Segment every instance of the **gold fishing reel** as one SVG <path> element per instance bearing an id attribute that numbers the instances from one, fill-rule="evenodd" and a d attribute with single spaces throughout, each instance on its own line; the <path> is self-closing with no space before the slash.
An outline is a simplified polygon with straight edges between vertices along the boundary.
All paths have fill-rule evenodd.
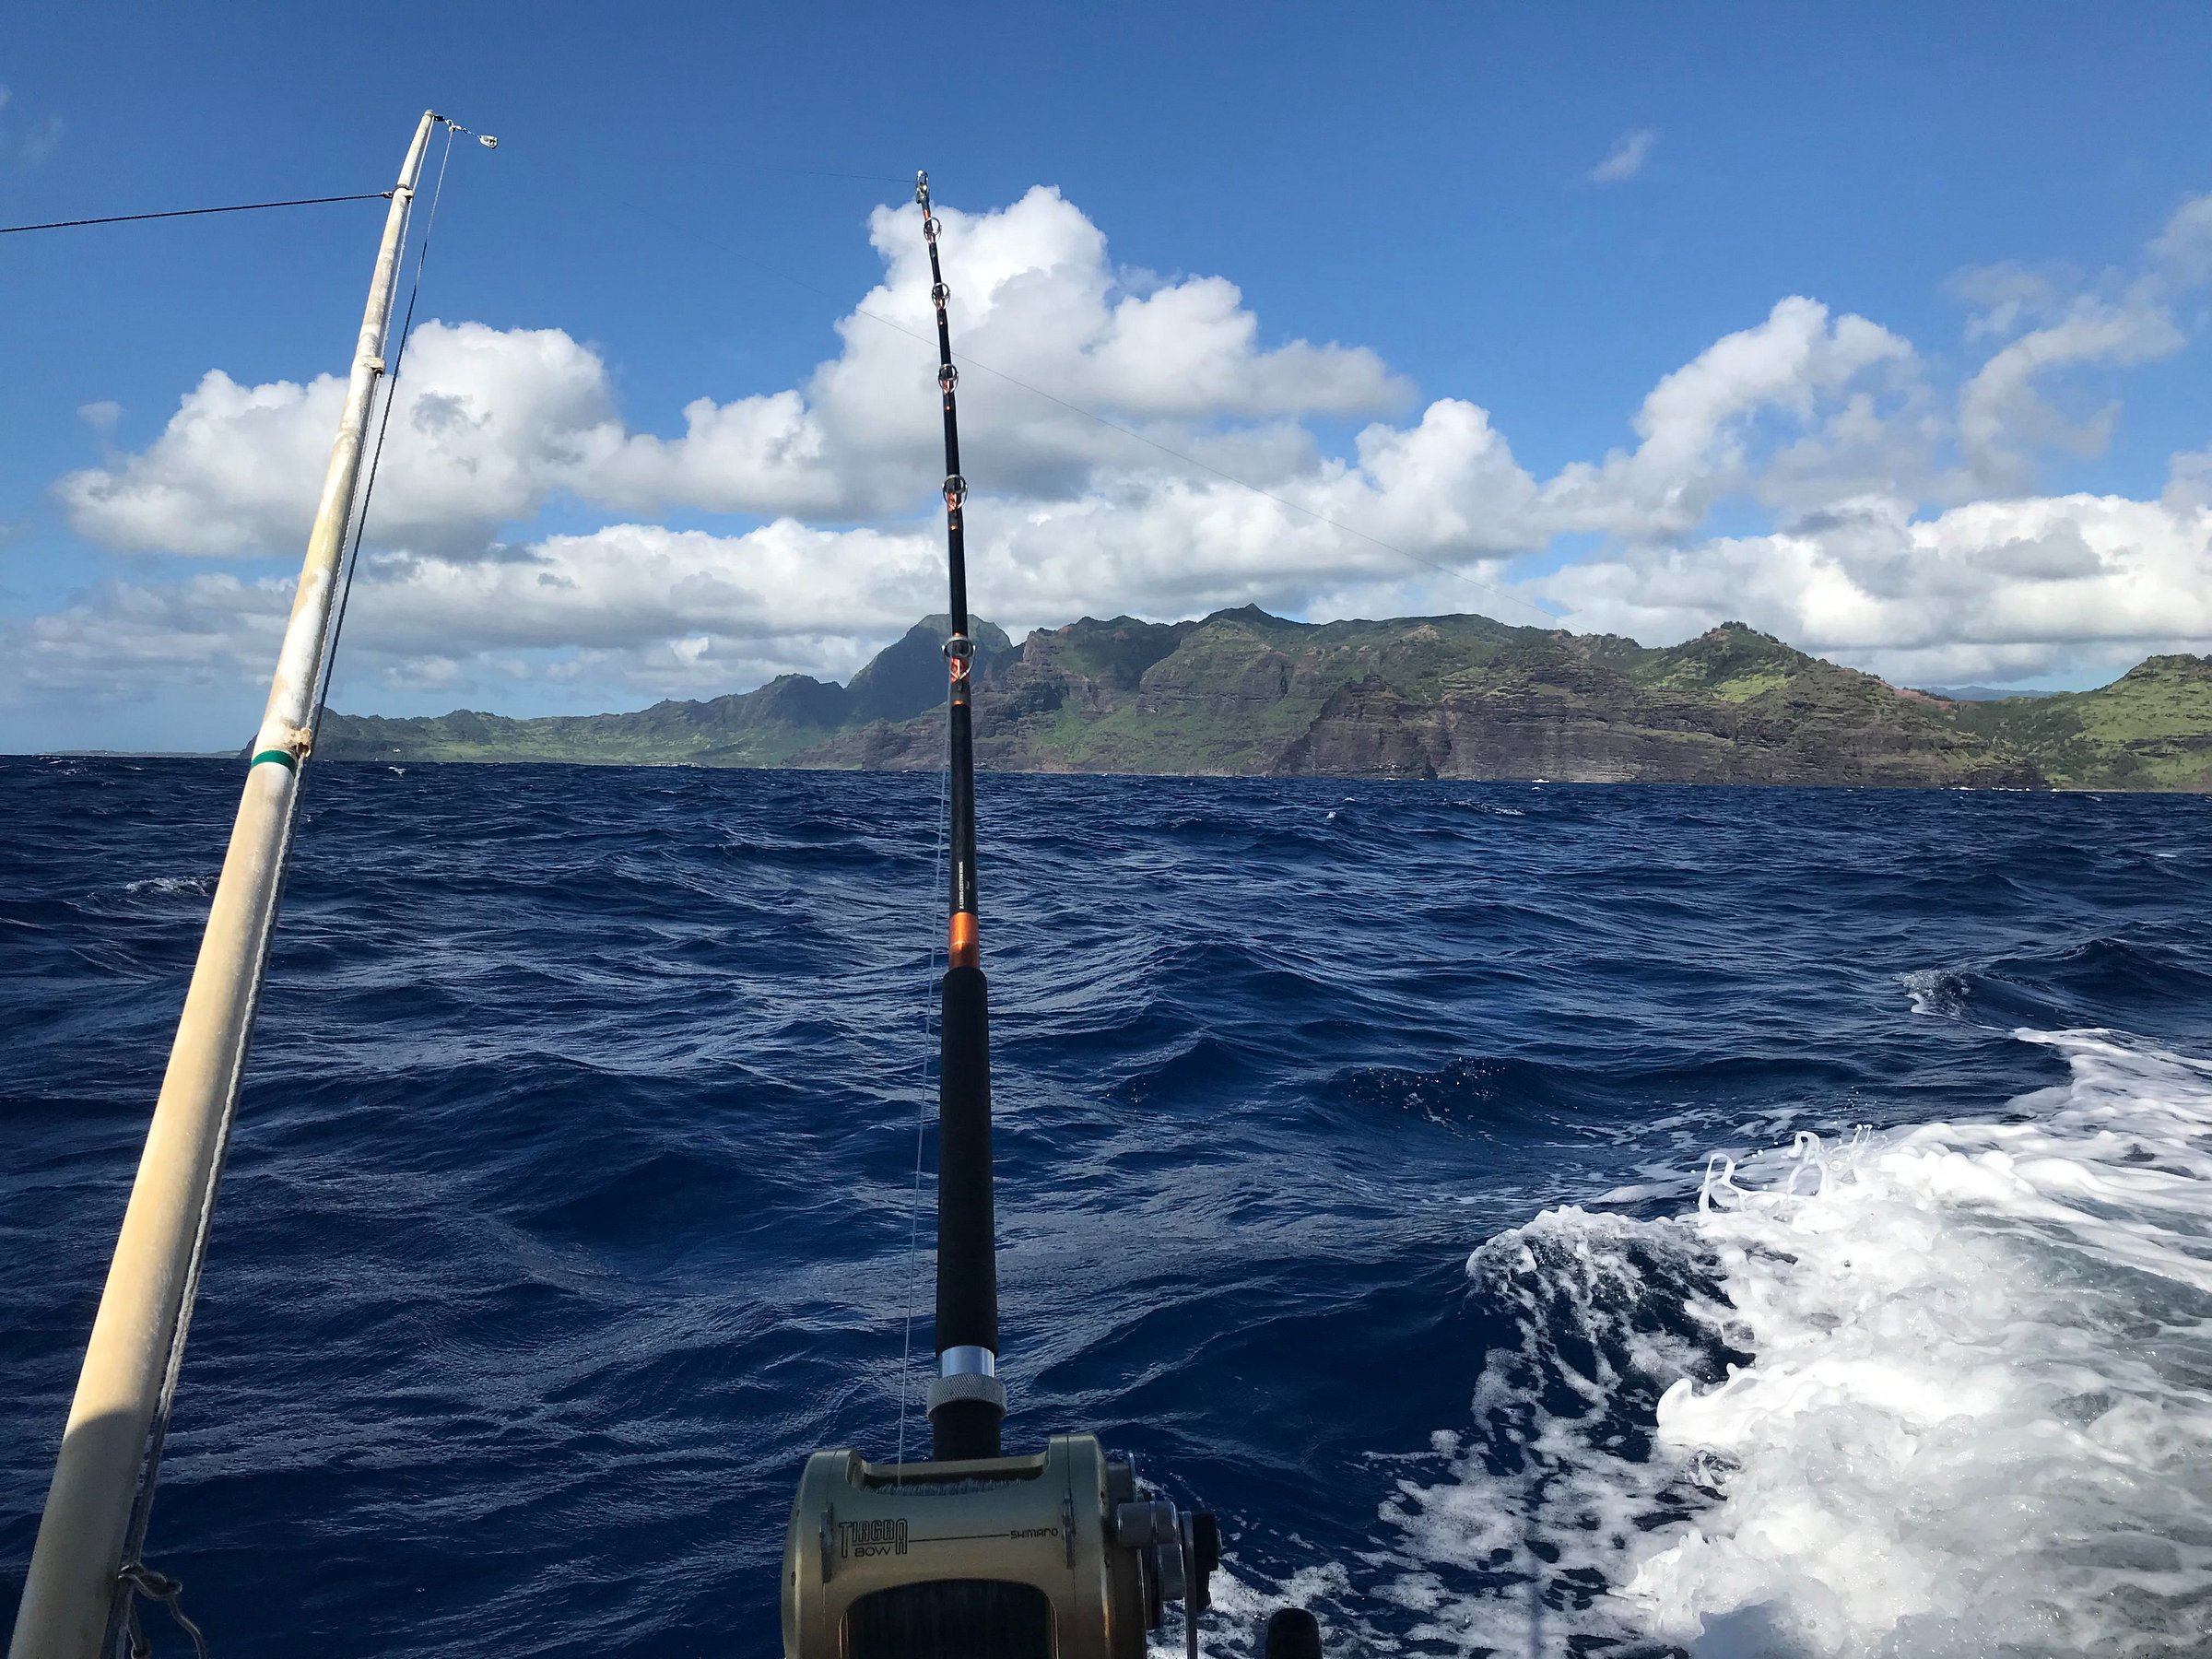
<path id="1" fill-rule="evenodd" d="M 1039 1455 L 897 1465 L 873 1465 L 850 1450 L 812 1454 L 799 1483 L 787 1534 L 782 1590 L 784 1659 L 1142 1659 L 1169 1602 L 1183 1606 L 1186 1653 L 1198 1654 L 1198 1616 L 1209 1605 L 1208 1580 L 1220 1557 L 1214 1518 L 1141 1493 L 1132 1464 L 1109 1458 L 1093 1434 L 1055 1435 Z"/>

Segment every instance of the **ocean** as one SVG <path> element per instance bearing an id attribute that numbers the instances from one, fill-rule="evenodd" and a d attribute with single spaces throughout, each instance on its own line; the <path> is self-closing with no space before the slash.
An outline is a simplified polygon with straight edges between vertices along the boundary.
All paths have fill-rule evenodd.
<path id="1" fill-rule="evenodd" d="M 1250 1653 L 1254 1621 L 1287 1599 L 1314 1607 L 1333 1654 L 1864 1656 L 2212 1654 L 2212 798 L 986 775 L 980 782 L 984 967 L 992 974 L 1008 1447 L 1088 1427 L 1175 1497 L 1220 1515 L 1228 1564 L 1208 1651 Z M 931 1191 L 915 1156 L 933 1083 L 940 780 L 933 775 L 328 764 L 315 770 L 147 1546 L 222 1658 L 776 1653 L 778 1560 L 792 1486 L 810 1449 L 924 1450 Z M 235 763 L 13 758 L 0 769 L 0 1608 L 12 1603 L 238 793 Z M 157 1652 L 190 1649 L 154 1608 Z"/>

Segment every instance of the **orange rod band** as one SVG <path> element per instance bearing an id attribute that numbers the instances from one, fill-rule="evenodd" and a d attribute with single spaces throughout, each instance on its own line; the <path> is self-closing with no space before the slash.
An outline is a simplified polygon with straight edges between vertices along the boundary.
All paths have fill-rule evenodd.
<path id="1" fill-rule="evenodd" d="M 979 939 L 977 917 L 972 912 L 954 912 L 950 918 L 948 944 L 949 964 L 954 967 L 979 966 Z"/>

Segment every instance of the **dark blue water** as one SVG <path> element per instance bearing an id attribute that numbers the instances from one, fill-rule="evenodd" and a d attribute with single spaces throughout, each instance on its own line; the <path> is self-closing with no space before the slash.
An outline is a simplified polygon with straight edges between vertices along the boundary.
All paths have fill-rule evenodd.
<path id="1" fill-rule="evenodd" d="M 982 789 L 985 956 L 994 991 L 1008 1441 L 1085 1427 L 1221 1517 L 1246 1617 L 1286 1585 L 1321 1599 L 1353 1647 L 1456 1653 L 1406 1587 L 1401 1493 L 1437 1479 L 1440 1435 L 1475 1440 L 1503 1478 L 1520 1468 L 1528 1423 L 1475 1408 L 1476 1379 L 1541 1315 L 1465 1270 L 1476 1245 L 1563 1203 L 1652 1220 L 1694 1201 L 1702 1154 L 1870 1126 L 2001 1117 L 2016 1096 L 2065 1077 L 2062 1057 L 2009 1033 L 2103 1025 L 2189 1053 L 2212 1048 L 2212 800 L 2173 797 L 989 777 Z M 327 765 L 315 772 L 148 1543 L 223 1655 L 773 1653 L 777 1559 L 792 1481 L 809 1449 L 852 1443 L 876 1457 L 919 1446 L 929 1293 L 908 1252 L 938 927 L 935 776 Z M 238 769 L 225 763 L 0 760 L 0 1606 L 12 1601 L 236 799 Z M 1477 1596 L 1521 1580 L 1570 1626 L 1601 1584 L 1545 1574 L 1537 1554 L 1463 1561 L 1440 1594 Z M 1605 1406 L 1614 1449 L 1638 1457 L 1653 1393 L 1630 1378 Z M 1715 1341 L 1686 1363 L 1708 1382 L 1742 1356 Z M 1662 1334 L 1682 1319 L 1662 1297 L 1629 1323 Z M 1688 1488 L 1657 1497 L 1668 1514 L 1712 1499 Z"/>

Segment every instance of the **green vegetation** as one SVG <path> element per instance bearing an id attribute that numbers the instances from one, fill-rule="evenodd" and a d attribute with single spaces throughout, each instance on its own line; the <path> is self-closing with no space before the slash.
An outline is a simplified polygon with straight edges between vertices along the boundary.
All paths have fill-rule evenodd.
<path id="1" fill-rule="evenodd" d="M 1175 624 L 1091 618 L 1034 633 L 1018 649 L 989 624 L 977 624 L 976 721 L 979 763 L 987 769 L 1173 773 L 1381 775 L 1611 781 L 2212 789 L 2212 661 L 2155 657 L 2107 688 L 2066 696 L 1965 704 L 1895 688 L 1732 622 L 1675 647 L 1646 648 L 1628 639 L 1509 626 L 1471 615 L 1305 625 L 1247 607 Z M 517 721 L 467 712 L 421 721 L 329 716 L 322 748 L 336 758 L 928 769 L 941 763 L 944 618 L 919 624 L 844 686 L 788 675 L 754 692 L 620 714 Z"/>
<path id="2" fill-rule="evenodd" d="M 2183 654 L 2151 657 L 2109 686 L 2083 692 L 1958 704 L 1953 715 L 1962 728 L 1997 739 L 2034 756 L 2052 783 L 2073 788 L 2193 791 L 2212 790 L 2212 658 Z"/>

